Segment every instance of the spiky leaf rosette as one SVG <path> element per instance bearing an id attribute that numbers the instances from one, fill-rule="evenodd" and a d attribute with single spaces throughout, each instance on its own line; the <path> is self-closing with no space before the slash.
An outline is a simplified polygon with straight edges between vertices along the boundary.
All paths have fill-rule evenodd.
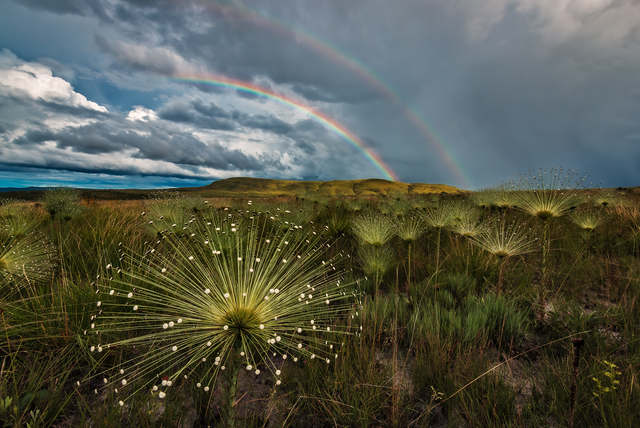
<path id="1" fill-rule="evenodd" d="M 394 231 L 393 224 L 388 216 L 374 212 L 368 212 L 356 216 L 352 221 L 352 229 L 354 234 L 360 242 L 371 245 L 383 245 L 391 239 L 394 235 Z"/>
<path id="2" fill-rule="evenodd" d="M 89 332 L 93 343 L 90 348 L 95 353 L 118 347 L 131 357 L 104 372 L 104 385 L 118 390 L 123 400 L 140 390 L 150 390 L 161 398 L 167 394 L 167 388 L 180 379 L 188 379 L 208 392 L 212 388 L 220 371 L 239 364 L 257 375 L 266 369 L 278 376 L 285 360 L 295 362 L 303 358 L 314 359 L 328 364 L 338 356 L 338 347 L 353 325 L 358 335 L 360 325 L 352 312 L 356 301 L 354 288 L 342 280 L 346 270 L 340 267 L 345 256 L 328 257 L 330 244 L 324 240 L 321 233 L 298 225 L 283 230 L 281 217 L 245 213 L 241 218 L 238 213 L 224 212 L 188 223 L 188 233 L 167 234 L 143 255 L 123 254 L 120 266 L 108 266 L 107 278 L 98 284 L 96 309 Z"/>
<path id="3" fill-rule="evenodd" d="M 26 235 L 12 237 L 0 242 L 0 288 L 12 283 L 17 286 L 42 281 L 50 275 L 53 267 L 54 253 L 54 249 L 48 242 L 44 236 L 36 232 L 32 232 Z"/>
<path id="4" fill-rule="evenodd" d="M 578 194 L 578 189 L 582 187 L 584 180 L 576 176 L 574 172 L 556 169 L 542 170 L 528 178 L 522 178 L 515 187 L 515 198 L 517 208 L 531 215 L 545 220 L 550 218 L 563 216 L 580 204 L 581 200 Z"/>
<path id="5" fill-rule="evenodd" d="M 492 254 L 501 258 L 521 255 L 529 253 L 536 250 L 537 239 L 531 236 L 530 231 L 523 224 L 516 222 L 509 222 L 497 218 L 490 220 L 486 227 L 482 228 L 478 234 L 469 238 L 474 244 Z"/>
<path id="6" fill-rule="evenodd" d="M 571 221 L 583 230 L 588 232 L 592 231 L 598 227 L 602 223 L 603 219 L 602 215 L 597 211 L 589 209 L 587 210 L 582 210 L 574 212 L 570 216 Z"/>
<path id="7" fill-rule="evenodd" d="M 421 236 L 424 231 L 424 223 L 421 217 L 415 213 L 411 213 L 397 218 L 395 225 L 396 232 L 397 236 L 401 239 L 405 241 L 415 241 Z"/>

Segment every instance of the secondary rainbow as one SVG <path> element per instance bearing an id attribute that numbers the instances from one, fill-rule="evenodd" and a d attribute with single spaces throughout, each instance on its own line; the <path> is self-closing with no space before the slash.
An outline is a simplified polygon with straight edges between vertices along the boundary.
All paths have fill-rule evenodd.
<path id="1" fill-rule="evenodd" d="M 272 91 L 266 88 L 261 87 L 253 83 L 218 75 L 208 75 L 204 76 L 174 76 L 172 79 L 177 81 L 210 85 L 235 89 L 244 92 L 268 98 L 306 113 L 313 119 L 339 135 L 365 156 L 368 160 L 387 180 L 398 181 L 398 177 L 395 173 L 380 157 L 374 150 L 366 145 L 362 140 L 340 123 L 321 112 L 302 102 Z"/>
<path id="2" fill-rule="evenodd" d="M 235 15 L 239 18 L 249 20 L 254 24 L 293 39 L 306 45 L 335 63 L 344 67 L 359 76 L 400 110 L 408 121 L 412 123 L 418 131 L 432 147 L 441 161 L 456 178 L 459 185 L 468 186 L 470 182 L 459 162 L 455 160 L 451 152 L 431 130 L 425 121 L 417 112 L 406 105 L 399 96 L 372 71 L 358 60 L 342 52 L 337 48 L 306 31 L 292 26 L 262 12 L 251 9 L 242 2 L 237 0 L 232 0 L 228 2 L 222 3 L 216 1 L 204 2 L 203 6 L 212 9 L 216 9 L 224 15 Z"/>

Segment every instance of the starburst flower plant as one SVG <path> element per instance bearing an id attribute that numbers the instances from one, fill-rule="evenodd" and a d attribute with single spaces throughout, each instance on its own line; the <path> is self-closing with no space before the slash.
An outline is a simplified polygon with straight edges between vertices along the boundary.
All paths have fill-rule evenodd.
<path id="1" fill-rule="evenodd" d="M 0 242 L 0 289 L 10 284 L 20 287 L 25 284 L 31 284 L 45 280 L 51 273 L 53 267 L 54 253 L 53 247 L 47 241 L 44 236 L 36 232 L 30 232 L 29 234 L 11 237 Z"/>
<path id="2" fill-rule="evenodd" d="M 368 275 L 373 277 L 374 279 L 375 294 L 377 295 L 380 284 L 384 276 L 394 264 L 395 257 L 392 249 L 387 246 L 377 246 L 365 245 L 359 248 L 359 257 L 363 271 Z"/>
<path id="3" fill-rule="evenodd" d="M 502 219 L 492 219 L 482 231 L 475 236 L 470 237 L 471 242 L 481 248 L 497 257 L 500 261 L 499 267 L 497 289 L 501 292 L 503 274 L 505 266 L 509 258 L 526 254 L 535 251 L 537 247 L 537 239 L 532 237 L 530 232 L 523 224 L 515 222 L 508 222 Z"/>
<path id="4" fill-rule="evenodd" d="M 558 169 L 540 170 L 530 177 L 520 179 L 514 187 L 514 194 L 517 208 L 531 215 L 544 220 L 555 217 L 560 217 L 570 212 L 581 202 L 578 191 L 583 185 L 583 180 L 577 177 L 575 173 Z"/>
<path id="5" fill-rule="evenodd" d="M 230 375 L 232 391 L 240 368 L 257 376 L 264 372 L 272 373 L 278 386 L 285 361 L 295 363 L 304 359 L 330 364 L 337 358 L 345 335 L 362 330 L 357 317 L 357 294 L 352 284 L 345 281 L 344 254 L 328 255 L 332 242 L 327 242 L 320 231 L 297 225 L 287 229 L 281 227 L 283 220 L 274 216 L 221 211 L 209 213 L 188 225 L 187 233 L 167 233 L 142 255 L 124 253 L 119 264 L 108 265 L 98 284 L 95 307 L 87 334 L 92 352 L 98 353 L 118 348 L 131 357 L 100 373 L 104 387 L 115 393 L 120 401 L 125 402 L 136 392 L 145 391 L 159 398 L 170 397 L 171 387 L 180 382 L 190 382 L 203 392 L 212 393 L 219 373 L 226 370 Z M 233 402 L 235 392 L 228 397 Z"/>
<path id="6" fill-rule="evenodd" d="M 401 239 L 408 242 L 417 240 L 421 236 L 424 231 L 424 222 L 418 215 L 410 214 L 404 216 L 398 217 L 395 224 L 396 235 Z"/>
<path id="7" fill-rule="evenodd" d="M 359 241 L 365 244 L 372 245 L 383 245 L 389 241 L 394 235 L 394 231 L 393 224 L 389 218 L 385 215 L 373 212 L 368 212 L 356 216 L 352 221 L 352 231 Z"/>
<path id="8" fill-rule="evenodd" d="M 602 222 L 602 218 L 601 214 L 594 210 L 582 210 L 572 213 L 570 216 L 571 221 L 584 231 L 590 232 L 597 228 Z"/>

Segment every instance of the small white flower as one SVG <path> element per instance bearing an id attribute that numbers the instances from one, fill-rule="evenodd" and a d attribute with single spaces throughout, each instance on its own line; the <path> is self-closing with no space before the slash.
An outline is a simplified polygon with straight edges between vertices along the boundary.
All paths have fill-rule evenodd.
<path id="1" fill-rule="evenodd" d="M 259 375 L 260 374 L 260 370 L 258 369 L 256 369 L 255 372 L 256 375 Z"/>
<path id="2" fill-rule="evenodd" d="M 223 330 L 228 330 L 229 328 L 229 326 L 228 325 L 224 325 L 223 328 Z"/>
<path id="3" fill-rule="evenodd" d="M 155 384 L 152 388 L 153 391 L 157 391 L 158 389 L 158 388 Z"/>
<path id="4" fill-rule="evenodd" d="M 281 384 L 281 380 L 278 379 L 276 382 L 276 385 L 280 385 Z"/>
<path id="5" fill-rule="evenodd" d="M 126 379 L 122 379 L 121 383 L 124 387 L 127 383 L 127 380 Z"/>
<path id="6" fill-rule="evenodd" d="M 226 298 L 230 298 L 230 294 L 228 293 L 224 293 L 224 297 Z"/>
<path id="7" fill-rule="evenodd" d="M 160 391 L 158 395 L 158 397 L 162 399 L 166 397 L 166 393 L 162 391 Z"/>
<path id="8" fill-rule="evenodd" d="M 298 343 L 297 347 L 299 348 L 297 349 L 301 349 L 303 347 L 302 343 Z"/>
<path id="9" fill-rule="evenodd" d="M 173 346 L 172 347 L 172 351 L 174 351 L 174 352 L 178 350 L 176 349 L 178 349 L 176 345 L 175 345 Z"/>
<path id="10" fill-rule="evenodd" d="M 249 363 L 246 367 L 246 371 L 247 370 L 249 371 L 253 369 L 253 366 L 250 364 Z"/>
<path id="11" fill-rule="evenodd" d="M 275 373 L 278 377 L 281 373 L 281 370 L 277 369 L 275 372 Z"/>
<path id="12" fill-rule="evenodd" d="M 134 311 L 137 311 L 138 309 L 138 305 L 134 305 L 133 308 Z"/>
<path id="13" fill-rule="evenodd" d="M 113 290 L 110 290 L 109 295 L 114 295 L 115 291 L 116 290 L 111 289 Z"/>
<path id="14" fill-rule="evenodd" d="M 264 324 L 260 324 L 259 326 L 259 330 L 260 328 L 261 330 L 265 328 Z"/>
<path id="15" fill-rule="evenodd" d="M 182 318 L 178 318 L 180 319 L 177 319 L 177 323 L 180 323 L 178 324 L 182 323 L 183 319 L 182 321 Z"/>
<path id="16" fill-rule="evenodd" d="M 173 321 L 171 321 L 168 323 L 169 327 L 173 327 L 175 325 Z"/>
<path id="17" fill-rule="evenodd" d="M 121 400 L 120 399 L 119 404 L 121 407 L 124 406 L 124 402 Z"/>
<path id="18" fill-rule="evenodd" d="M 162 273 L 164 273 L 168 270 L 167 269 L 163 267 L 161 270 Z"/>
<path id="19" fill-rule="evenodd" d="M 188 259 L 189 260 L 191 261 L 195 259 L 194 258 L 193 256 L 189 256 Z"/>
<path id="20" fill-rule="evenodd" d="M 164 323 L 162 326 L 163 329 L 166 329 L 170 326 L 166 323 Z"/>
<path id="21" fill-rule="evenodd" d="M 99 301 L 97 303 L 97 307 L 100 307 L 102 303 L 103 302 Z"/>
<path id="22" fill-rule="evenodd" d="M 206 392 L 208 392 L 210 388 L 208 387 L 210 386 L 206 386 L 202 389 Z"/>
<path id="23" fill-rule="evenodd" d="M 131 292 L 130 291 L 127 295 L 127 298 L 129 298 L 133 297 L 133 293 Z"/>

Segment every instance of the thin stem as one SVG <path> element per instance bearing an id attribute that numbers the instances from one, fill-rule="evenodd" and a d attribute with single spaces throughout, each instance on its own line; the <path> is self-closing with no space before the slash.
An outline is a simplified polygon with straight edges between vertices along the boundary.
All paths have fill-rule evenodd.
<path id="1" fill-rule="evenodd" d="M 411 241 L 409 241 L 408 246 L 408 260 L 407 265 L 408 263 L 407 276 L 407 294 L 410 294 L 411 282 L 411 270 L 412 268 L 411 263 L 411 259 L 412 245 Z"/>
<path id="2" fill-rule="evenodd" d="M 229 387 L 227 397 L 227 406 L 226 423 L 227 427 L 231 428 L 235 427 L 235 398 L 237 390 L 237 384 L 238 374 L 240 369 L 240 365 L 237 361 L 232 363 L 230 369 L 229 383 Z"/>
<path id="3" fill-rule="evenodd" d="M 508 259 L 508 257 L 503 257 L 500 263 L 499 268 L 498 274 L 497 291 L 498 294 L 501 294 L 502 292 L 503 277 L 504 269 Z"/>
<path id="4" fill-rule="evenodd" d="M 435 280 L 436 285 L 438 281 L 439 265 L 440 256 L 441 232 L 442 228 L 438 227 L 437 241 L 436 254 L 436 261 Z"/>

